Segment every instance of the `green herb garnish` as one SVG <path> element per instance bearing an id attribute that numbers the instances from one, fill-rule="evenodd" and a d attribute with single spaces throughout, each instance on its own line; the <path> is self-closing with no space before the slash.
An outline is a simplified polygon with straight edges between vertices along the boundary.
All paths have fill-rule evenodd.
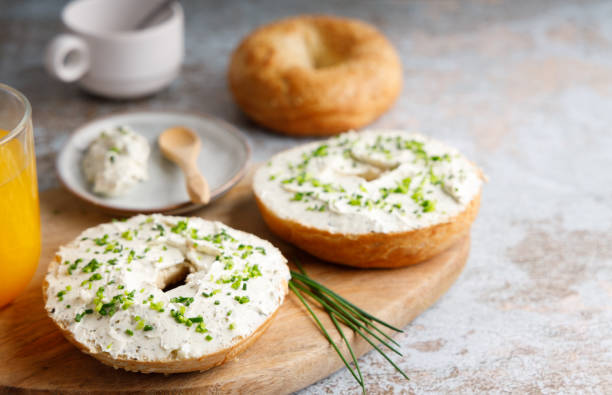
<path id="1" fill-rule="evenodd" d="M 121 237 L 126 240 L 130 241 L 133 240 L 133 236 L 132 235 L 131 230 L 127 229 L 129 230 L 127 230 L 121 234 Z"/>
<path id="2" fill-rule="evenodd" d="M 249 302 L 250 300 L 251 299 L 247 296 L 236 296 L 233 298 L 241 304 L 244 304 Z"/>
<path id="3" fill-rule="evenodd" d="M 71 276 L 72 274 L 72 272 L 77 269 L 79 263 L 83 261 L 82 260 L 81 258 L 78 258 L 75 262 L 69 265 L 68 272 Z"/>
<path id="4" fill-rule="evenodd" d="M 85 315 L 92 314 L 93 312 L 93 310 L 91 309 L 87 309 L 81 313 L 77 313 L 75 317 L 75 320 L 76 322 L 80 322 Z"/>
<path id="5" fill-rule="evenodd" d="M 171 299 L 170 301 L 173 303 L 181 303 L 185 305 L 185 306 L 189 306 L 192 302 L 193 304 L 194 298 L 192 297 L 187 297 L 179 296 L 181 297 L 176 297 Z"/>
<path id="6" fill-rule="evenodd" d="M 318 326 L 350 372 L 365 393 L 365 383 L 358 362 L 350 344 L 340 324 L 347 326 L 364 339 L 392 365 L 404 378 L 409 379 L 407 375 L 396 365 L 376 343 L 380 343 L 397 354 L 402 355 L 393 345 L 400 346 L 391 337 L 382 331 L 378 324 L 382 325 L 397 332 L 403 331 L 377 318 L 358 307 L 328 288 L 309 277 L 299 263 L 295 262 L 301 272 L 291 271 L 292 277 L 288 286 L 306 308 Z M 320 304 L 323 309 L 328 313 L 334 326 L 342 338 L 349 351 L 355 370 L 344 356 L 323 325 L 303 294 Z"/>
<path id="7" fill-rule="evenodd" d="M 82 268 L 82 272 L 89 273 L 96 271 L 101 265 L 96 259 L 92 259 L 87 265 Z"/>
<path id="8" fill-rule="evenodd" d="M 64 290 L 62 290 L 58 292 L 56 296 L 57 296 L 58 300 L 59 301 L 63 301 L 63 297 L 66 293 L 66 291 Z"/>
<path id="9" fill-rule="evenodd" d="M 185 230 L 187 229 L 187 222 L 185 221 L 179 221 L 176 226 L 172 227 L 171 230 L 174 233 L 180 233 Z"/>
<path id="10" fill-rule="evenodd" d="M 103 245 L 107 244 L 108 240 L 108 234 L 104 234 L 102 238 L 95 238 L 94 240 L 95 244 L 99 246 L 103 246 Z"/>
<path id="11" fill-rule="evenodd" d="M 154 303 L 152 300 L 150 303 L 150 309 L 154 310 L 158 312 L 164 312 L 164 306 L 163 302 L 159 301 L 161 302 Z"/>

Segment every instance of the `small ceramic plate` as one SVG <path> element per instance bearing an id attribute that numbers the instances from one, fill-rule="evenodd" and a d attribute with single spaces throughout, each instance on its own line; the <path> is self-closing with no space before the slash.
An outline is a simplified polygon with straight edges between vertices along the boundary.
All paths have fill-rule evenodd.
<path id="1" fill-rule="evenodd" d="M 202 206 L 191 203 L 186 190 L 184 177 L 179 167 L 162 156 L 157 143 L 158 136 L 167 128 L 179 125 L 186 126 L 198 134 L 202 141 L 202 149 L 198 158 L 198 166 L 208 182 L 211 190 L 211 200 L 219 197 L 239 181 L 245 173 L 250 155 L 250 149 L 244 136 L 236 128 L 225 122 L 212 117 L 187 113 L 165 112 L 132 112 L 113 115 L 97 119 L 82 126 L 75 131 L 59 154 L 56 164 L 59 179 L 67 189 L 78 197 L 103 209 L 108 212 L 125 215 L 156 212 L 177 214 L 197 209 Z M 94 194 L 83 173 L 81 164 L 83 156 L 90 143 L 104 130 L 124 124 L 148 138 L 151 148 L 151 154 L 149 160 L 149 179 L 135 186 L 125 195 L 111 198 Z"/>

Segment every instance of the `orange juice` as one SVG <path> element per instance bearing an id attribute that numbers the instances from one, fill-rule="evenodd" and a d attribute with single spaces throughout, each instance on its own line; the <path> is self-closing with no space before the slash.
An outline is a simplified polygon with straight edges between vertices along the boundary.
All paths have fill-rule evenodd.
<path id="1" fill-rule="evenodd" d="M 35 162 L 31 133 L 20 133 L 22 138 L 16 137 L 0 145 L 0 308 L 12 300 L 26 287 L 36 270 L 40 252 L 40 223 Z M 8 132 L 0 130 L 0 139 L 6 136 Z"/>

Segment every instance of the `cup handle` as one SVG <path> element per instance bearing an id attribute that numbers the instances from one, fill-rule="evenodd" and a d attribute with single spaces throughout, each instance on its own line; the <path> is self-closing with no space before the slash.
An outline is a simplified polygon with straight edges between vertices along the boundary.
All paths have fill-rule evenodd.
<path id="1" fill-rule="evenodd" d="M 89 48 L 83 39 L 71 34 L 60 34 L 51 41 L 46 48 L 45 59 L 45 65 L 48 72 L 53 76 L 64 82 L 73 82 L 78 80 L 88 71 L 90 64 L 90 57 Z"/>

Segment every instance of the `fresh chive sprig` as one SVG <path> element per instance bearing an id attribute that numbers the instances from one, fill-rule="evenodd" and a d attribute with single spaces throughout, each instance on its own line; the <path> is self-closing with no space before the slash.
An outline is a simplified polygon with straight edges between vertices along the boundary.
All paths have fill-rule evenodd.
<path id="1" fill-rule="evenodd" d="M 384 332 L 380 326 L 383 326 L 397 332 L 403 331 L 370 314 L 323 285 L 308 276 L 299 262 L 294 262 L 300 272 L 291 270 L 292 277 L 289 283 L 289 287 L 308 311 L 324 335 L 341 359 L 346 367 L 365 393 L 365 383 L 356 357 L 350 343 L 346 337 L 341 324 L 349 328 L 365 340 L 379 353 L 405 378 L 409 380 L 408 376 L 392 361 L 382 348 L 375 343 L 379 343 L 388 349 L 401 356 L 401 352 L 394 346 L 400 346 L 397 342 Z M 335 343 L 327 330 L 311 307 L 305 295 L 311 300 L 317 302 L 327 313 L 349 351 L 354 369 L 340 350 L 339 345 Z"/>

